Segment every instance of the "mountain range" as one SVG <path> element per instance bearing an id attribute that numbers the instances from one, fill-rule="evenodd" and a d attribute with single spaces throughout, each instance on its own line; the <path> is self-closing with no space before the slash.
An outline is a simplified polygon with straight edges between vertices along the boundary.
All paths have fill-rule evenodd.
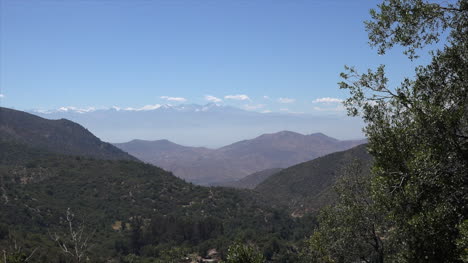
<path id="1" fill-rule="evenodd" d="M 332 203 L 334 199 L 332 185 L 346 165 L 357 159 L 367 164 L 371 161 L 364 144 L 345 151 L 334 153 L 284 169 L 262 171 L 244 179 L 258 185 L 252 190 L 235 189 L 224 187 L 205 187 L 193 185 L 157 167 L 142 162 L 113 146 L 102 141 L 80 125 L 67 120 L 47 120 L 27 113 L 0 107 L 0 248 L 10 258 L 12 240 L 28 253 L 35 251 L 33 262 L 70 262 L 51 239 L 52 232 L 64 238 L 72 225 L 67 220 L 72 212 L 73 227 L 85 226 L 85 231 L 91 233 L 89 256 L 93 262 L 116 261 L 120 259 L 141 258 L 142 262 L 157 258 L 165 262 L 177 259 L 185 260 L 191 254 L 198 258 L 207 257 L 213 249 L 220 251 L 220 257 L 224 256 L 229 246 L 238 238 L 256 244 L 269 262 L 299 262 L 300 258 L 297 248 L 309 236 L 314 226 L 314 213 L 324 205 Z M 302 135 L 290 131 L 271 134 L 266 134 L 252 140 L 243 141 L 217 149 L 227 156 L 249 156 L 251 150 L 257 156 L 273 156 L 272 160 L 280 160 L 285 153 L 295 156 L 294 150 L 313 141 L 315 146 L 308 150 L 315 152 L 337 147 L 349 147 L 357 142 L 343 142 L 320 134 Z M 177 153 L 188 149 L 195 152 L 214 151 L 206 148 L 194 148 L 174 145 L 168 141 L 159 141 L 157 149 Z M 277 143 L 271 144 L 273 138 Z"/>
<path id="2" fill-rule="evenodd" d="M 217 149 L 212 149 L 201 147 L 189 147 L 176 144 L 167 140 L 148 141 L 140 140 L 135 140 L 125 143 L 119 143 L 113 144 L 143 161 L 150 163 L 172 172 L 177 176 L 193 183 L 205 185 L 214 184 L 221 185 L 225 182 L 235 181 L 253 173 L 272 168 L 284 168 L 334 152 L 348 149 L 365 142 L 365 140 L 357 140 L 341 141 L 327 136 L 321 133 L 306 135 L 289 131 L 284 131 L 270 134 L 264 134 L 253 139 L 240 141 Z"/>
<path id="3" fill-rule="evenodd" d="M 139 108 L 123 107 L 115 107 L 103 109 L 64 107 L 54 110 L 37 110 L 29 112 L 48 119 L 59 119 L 64 118 L 79 123 L 88 129 L 94 134 L 105 141 L 117 143 L 126 142 L 136 138 L 145 140 L 166 139 L 182 145 L 217 148 L 248 138 L 253 138 L 263 134 L 285 130 L 289 130 L 301 133 L 322 132 L 330 136 L 342 139 L 354 139 L 363 137 L 361 130 L 363 124 L 359 119 L 348 117 L 344 114 L 326 115 L 316 115 L 285 112 L 262 113 L 219 104 L 210 103 L 205 105 L 190 104 L 174 105 L 148 105 Z"/>
<path id="4" fill-rule="evenodd" d="M 0 107 L 0 248 L 9 260 L 11 253 L 17 253 L 16 244 L 26 253 L 35 253 L 32 262 L 71 262 L 51 238 L 56 232 L 64 241 L 72 227 L 78 229 L 85 226 L 83 235 L 91 234 L 89 242 L 91 249 L 86 253 L 95 262 L 132 262 L 118 260 L 127 256 L 138 256 L 150 259 L 167 257 L 162 262 L 183 262 L 188 254 L 205 257 L 210 249 L 214 248 L 224 253 L 235 238 L 245 236 L 261 245 L 271 260 L 274 251 L 279 262 L 283 261 L 281 257 L 291 258 L 286 251 L 291 251 L 289 243 L 309 234 L 311 229 L 302 228 L 303 223 L 288 216 L 285 212 L 271 206 L 268 201 L 255 192 L 218 187 L 202 187 L 188 183 L 157 167 L 139 161 L 111 145 L 101 141 L 78 124 L 65 120 L 48 120 L 26 113 Z M 274 229 L 283 229 L 281 236 L 277 236 Z M 10 250 L 13 241 L 15 245 L 15 251 Z M 274 246 L 270 245 L 269 240 L 275 240 Z M 280 248 L 283 254 L 279 255 Z"/>

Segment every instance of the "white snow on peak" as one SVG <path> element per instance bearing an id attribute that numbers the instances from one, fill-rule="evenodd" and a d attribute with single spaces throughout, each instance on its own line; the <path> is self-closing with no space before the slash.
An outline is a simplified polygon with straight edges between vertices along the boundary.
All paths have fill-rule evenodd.
<path id="1" fill-rule="evenodd" d="M 157 104 L 151 105 L 151 104 L 140 107 L 122 107 L 118 106 L 106 107 L 98 107 L 100 108 L 93 107 L 82 107 L 66 106 L 51 110 L 36 109 L 31 111 L 43 114 L 62 113 L 88 113 L 93 112 L 99 110 L 104 110 L 127 111 L 136 111 L 134 112 L 142 111 L 165 110 L 172 110 L 184 112 L 206 112 L 215 109 L 220 109 L 224 107 L 223 105 L 215 103 L 210 103 L 205 105 L 189 104 L 174 105 L 168 104 Z"/>
<path id="2" fill-rule="evenodd" d="M 142 107 L 138 108 L 134 108 L 130 107 L 125 108 L 122 110 L 129 111 L 144 111 L 155 110 L 160 108 L 164 105 L 156 104 L 154 105 L 146 105 Z"/>

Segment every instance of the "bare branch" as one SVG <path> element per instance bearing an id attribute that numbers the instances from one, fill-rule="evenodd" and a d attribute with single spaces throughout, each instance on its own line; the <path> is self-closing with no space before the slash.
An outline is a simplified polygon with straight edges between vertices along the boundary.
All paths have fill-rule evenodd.
<path id="1" fill-rule="evenodd" d="M 83 257 L 84 258 L 87 251 L 90 248 L 88 243 L 91 237 L 94 235 L 95 231 L 87 235 L 84 235 L 84 224 L 79 225 L 75 231 L 73 224 L 74 214 L 70 210 L 70 208 L 67 209 L 66 217 L 68 228 L 69 233 L 68 234 L 69 238 L 66 238 L 69 240 L 70 246 L 67 246 L 67 242 L 65 240 L 61 241 L 61 237 L 55 233 L 52 235 L 49 231 L 49 234 L 63 252 L 73 258 L 77 262 L 82 262 Z M 85 237 L 84 242 L 83 237 Z"/>
<path id="2" fill-rule="evenodd" d="M 38 248 L 35 248 L 31 253 L 25 260 L 25 262 L 29 261 L 32 257 Z"/>

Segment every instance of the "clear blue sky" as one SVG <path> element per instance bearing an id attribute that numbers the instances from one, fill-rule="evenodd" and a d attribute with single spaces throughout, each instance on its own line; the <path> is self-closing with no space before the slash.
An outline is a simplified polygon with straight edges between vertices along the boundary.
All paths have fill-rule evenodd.
<path id="1" fill-rule="evenodd" d="M 257 110 L 316 112 L 320 104 L 312 101 L 325 97 L 343 99 L 347 93 L 338 89 L 339 74 L 345 64 L 357 66 L 361 70 L 386 64 L 391 79 L 398 80 L 407 75 L 412 76 L 414 66 L 397 49 L 381 57 L 368 46 L 363 21 L 369 18 L 369 10 L 380 1 L 362 0 L 287 0 L 282 1 L 242 0 L 188 0 L 184 1 L 106 0 L 50 1 L 1 0 L 0 94 L 2 106 L 24 109 L 50 109 L 64 106 L 87 107 L 137 107 L 161 103 L 207 103 L 206 94 L 222 99 L 224 103 Z M 237 100 L 224 97 L 228 95 L 247 95 L 249 100 Z M 180 98 L 169 101 L 161 96 Z"/>

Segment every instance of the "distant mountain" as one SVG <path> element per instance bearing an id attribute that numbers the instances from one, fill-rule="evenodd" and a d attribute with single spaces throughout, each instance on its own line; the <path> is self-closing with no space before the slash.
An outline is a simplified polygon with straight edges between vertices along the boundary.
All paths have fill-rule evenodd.
<path id="1" fill-rule="evenodd" d="M 306 135 L 289 131 L 283 131 L 270 134 L 265 134 L 251 140 L 246 140 L 229 145 L 218 149 L 220 153 L 230 159 L 234 160 L 245 169 L 248 169 L 254 172 L 276 167 L 283 168 L 299 163 L 317 158 L 326 154 L 351 148 L 365 142 L 365 140 L 357 140 L 341 141 L 327 136 L 321 133 L 317 133 Z"/>
<path id="2" fill-rule="evenodd" d="M 124 152 L 111 144 L 103 142 L 82 126 L 66 119 L 52 120 L 45 119 L 28 113 L 11 109 L 0 107 L 0 141 L 21 143 L 29 146 L 46 150 L 51 152 L 72 155 L 88 156 L 101 159 L 124 160 L 137 160 L 136 158 Z"/>
<path id="3" fill-rule="evenodd" d="M 153 141 L 134 140 L 126 143 L 113 144 L 143 161 L 154 164 L 172 172 L 177 176 L 192 182 L 206 185 L 234 181 L 256 172 L 273 168 L 283 168 L 316 158 L 326 154 L 351 148 L 365 142 L 364 140 L 341 141 L 319 133 L 305 135 L 288 131 L 284 131 L 276 133 L 265 134 L 253 139 L 241 141 L 218 149 L 211 149 L 200 147 L 186 147 L 165 140 Z"/>
<path id="4" fill-rule="evenodd" d="M 172 156 L 178 156 L 182 159 L 191 161 L 195 161 L 198 159 L 192 159 L 199 155 L 201 156 L 210 154 L 213 150 L 208 148 L 200 147 L 188 147 L 176 144 L 167 140 L 160 140 L 152 141 L 138 140 L 136 139 L 126 143 L 114 143 L 114 145 L 121 149 L 128 152 L 132 152 L 136 154 L 135 156 L 139 158 L 145 158 L 145 162 L 153 163 L 157 160 L 163 161 Z M 155 159 L 150 159 L 153 157 Z"/>
<path id="5" fill-rule="evenodd" d="M 364 137 L 361 131 L 363 124 L 359 118 L 351 118 L 344 115 L 328 115 L 296 114 L 284 112 L 276 112 L 264 113 L 249 111 L 234 107 L 212 103 L 204 105 L 191 104 L 173 105 L 164 104 L 148 105 L 139 108 L 123 107 L 114 107 L 106 109 L 63 107 L 56 110 L 39 110 L 30 112 L 48 119 L 59 119 L 64 118 L 81 124 L 104 141 L 117 142 L 126 142 L 136 138 L 145 140 L 166 139 L 184 145 L 216 148 L 248 138 L 253 138 L 266 133 L 288 130 L 293 130 L 300 133 L 321 132 L 333 137 L 350 139 Z"/>
<path id="6" fill-rule="evenodd" d="M 262 171 L 256 172 L 236 181 L 221 183 L 218 185 L 221 186 L 230 187 L 242 189 L 253 189 L 259 184 L 265 180 L 269 177 L 281 171 L 283 169 L 279 168 L 273 168 L 271 169 L 264 170 Z"/>
<path id="7" fill-rule="evenodd" d="M 146 112 L 150 111 L 167 112 L 225 112 L 229 111 L 234 112 L 244 112 L 241 109 L 229 106 L 226 106 L 214 103 L 210 103 L 205 105 L 191 104 L 174 105 L 168 104 L 162 104 L 148 105 L 141 107 L 137 108 L 131 107 L 120 107 L 114 106 L 110 108 L 103 108 L 99 109 L 92 107 L 85 108 L 71 107 L 61 107 L 57 109 L 47 110 L 32 110 L 35 112 L 45 114 L 57 114 L 62 113 L 79 114 L 97 112 L 113 111 L 120 112 Z"/>
<path id="8" fill-rule="evenodd" d="M 260 193 L 266 198 L 275 203 L 289 208 L 291 213 L 295 215 L 300 215 L 306 212 L 312 212 L 317 211 L 325 205 L 329 204 L 334 200 L 333 195 L 332 186 L 340 175 L 345 167 L 356 160 L 360 161 L 370 167 L 371 158 L 366 149 L 366 145 L 360 145 L 348 150 L 334 153 L 306 162 L 287 168 L 269 177 L 257 186 L 254 190 Z"/>

